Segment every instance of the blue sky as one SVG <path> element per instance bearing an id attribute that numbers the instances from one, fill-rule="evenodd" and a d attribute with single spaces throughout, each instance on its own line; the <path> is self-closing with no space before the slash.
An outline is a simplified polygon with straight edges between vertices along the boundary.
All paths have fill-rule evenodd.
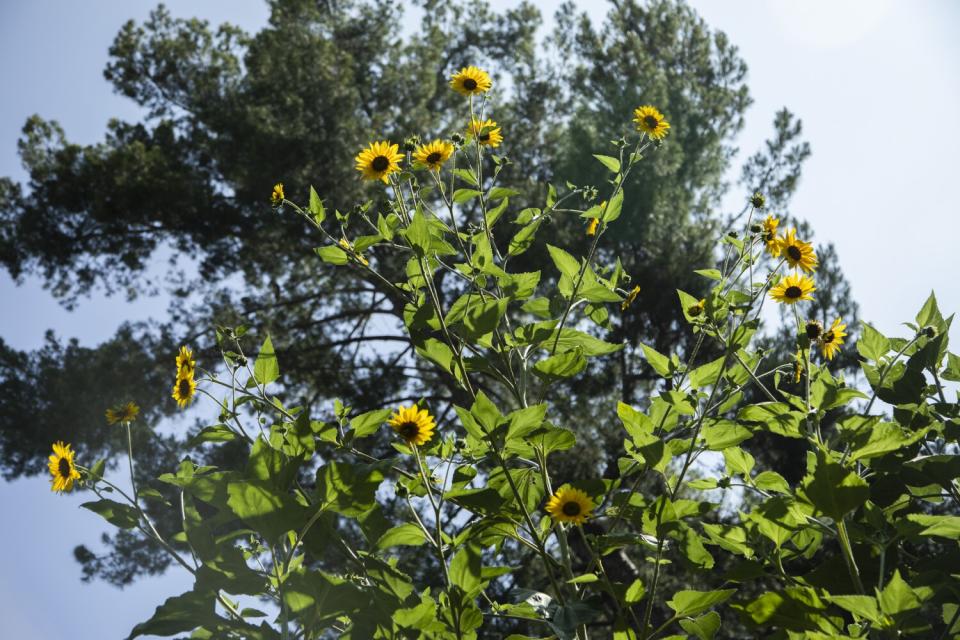
<path id="1" fill-rule="evenodd" d="M 960 145 L 960 4 L 946 0 L 904 3 L 891 0 L 717 1 L 698 0 L 692 3 L 712 27 L 726 31 L 749 65 L 749 83 L 755 103 L 747 115 L 747 127 L 738 141 L 745 155 L 753 152 L 770 132 L 774 112 L 785 105 L 801 117 L 813 150 L 791 212 L 812 222 L 819 241 L 834 241 L 864 318 L 889 333 L 911 318 L 933 288 L 946 314 L 960 309 L 955 240 L 960 234 L 960 206 L 954 192 L 960 173 L 955 154 Z M 0 3 L 0 84 L 6 91 L 0 106 L 0 175 L 23 178 L 15 145 L 25 118 L 34 113 L 60 121 L 71 141 L 88 144 L 100 140 L 108 118 L 136 119 L 137 107 L 113 93 L 101 74 L 111 40 L 126 18 L 144 19 L 154 3 L 141 0 L 33 0 L 28 3 Z M 0 532 L 0 546 L 12 550 L 0 578 L 0 605 L 6 637 L 43 638 L 62 637 L 61 621 L 70 620 L 73 640 L 120 638 L 164 599 L 189 587 L 187 576 L 179 570 L 121 591 L 102 584 L 81 585 L 71 549 L 79 542 L 95 545 L 102 528 L 95 516 L 74 508 L 85 498 L 52 496 L 44 479 L 29 479 L 0 485 L 0 499 L 9 517 Z M 16 288 L 6 274 L 0 274 L 0 335 L 17 348 L 36 348 L 48 328 L 92 345 L 110 336 L 122 320 L 161 317 L 166 307 L 163 298 L 134 302 L 94 295 L 71 314 L 64 311 L 33 279 Z M 227 20 L 252 31 L 267 21 L 267 5 L 254 0 L 167 1 L 173 15 L 202 17 L 216 23 Z M 582 2 L 596 18 L 603 15 L 605 4 Z M 538 3 L 549 16 L 559 2 Z M 730 205 L 744 196 L 734 188 Z M 515 4 L 497 0 L 497 8 Z"/>

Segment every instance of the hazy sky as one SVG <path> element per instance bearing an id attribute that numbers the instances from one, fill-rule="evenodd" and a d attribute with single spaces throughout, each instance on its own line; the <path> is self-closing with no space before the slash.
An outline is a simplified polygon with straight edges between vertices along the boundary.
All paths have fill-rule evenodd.
<path id="1" fill-rule="evenodd" d="M 891 334 L 900 322 L 910 320 L 931 289 L 935 289 L 945 314 L 960 309 L 955 243 L 960 231 L 960 207 L 953 191 L 960 176 L 955 154 L 960 147 L 960 4 L 949 0 L 905 3 L 890 0 L 700 1 L 692 3 L 712 27 L 726 32 L 749 66 L 749 86 L 755 102 L 747 115 L 747 127 L 738 142 L 745 156 L 754 152 L 769 133 L 774 112 L 785 105 L 803 119 L 805 134 L 814 149 L 790 213 L 811 221 L 819 241 L 834 241 L 864 318 Z M 190 587 L 186 574 L 175 570 L 162 579 L 144 580 L 123 592 L 102 584 L 82 585 L 71 548 L 80 541 L 94 546 L 103 528 L 95 516 L 72 507 L 87 498 L 51 496 L 44 478 L 0 484 L 0 499 L 9 517 L 0 532 L 0 547 L 12 550 L 0 578 L 0 609 L 5 637 L 88 640 L 123 637 L 135 622 L 145 619 L 164 598 Z M 14 146 L 25 119 L 33 112 L 60 122 L 71 142 L 99 142 L 109 118 L 136 119 L 137 108 L 113 92 L 101 75 L 111 40 L 126 18 L 143 19 L 155 3 L 144 0 L 33 0 L 0 3 L 0 81 L 5 90 L 0 106 L 0 174 L 24 178 Z M 0 335 L 16 348 L 37 348 L 48 327 L 92 345 L 110 336 L 122 320 L 162 316 L 166 304 L 160 299 L 129 304 L 121 298 L 84 300 L 76 312 L 68 314 L 32 279 L 17 289 L 4 272 L 0 277 Z M 174 16 L 199 16 L 215 23 L 227 20 L 253 31 L 266 21 L 267 6 L 254 0 L 167 1 Z M 603 2 L 580 2 L 597 18 L 606 11 Z M 544 13 L 550 15 L 559 2 L 541 2 Z M 744 196 L 734 189 L 731 202 Z M 497 8 L 515 4 L 497 0 Z"/>

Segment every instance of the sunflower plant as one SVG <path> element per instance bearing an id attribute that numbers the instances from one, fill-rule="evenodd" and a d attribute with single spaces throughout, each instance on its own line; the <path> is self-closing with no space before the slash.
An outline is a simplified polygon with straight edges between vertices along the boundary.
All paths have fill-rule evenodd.
<path id="1" fill-rule="evenodd" d="M 127 431 L 130 487 L 106 478 L 107 460 L 84 467 L 82 453 L 58 441 L 49 460 L 54 491 L 71 491 L 77 482 L 99 498 L 83 505 L 115 525 L 150 539 L 196 578 L 193 590 L 167 600 L 129 636 L 191 633 L 193 638 L 563 638 L 787 637 L 791 638 L 960 637 L 959 459 L 960 408 L 943 381 L 960 381 L 960 358 L 947 350 L 951 318 L 943 318 L 932 294 L 903 337 L 889 337 L 864 324 L 854 347 L 842 318 L 808 318 L 808 303 L 816 294 L 817 251 L 793 229 L 784 233 L 760 192 L 747 198 L 745 225 L 718 239 L 718 262 L 697 272 L 713 284 L 703 299 L 679 290 L 677 302 L 696 341 L 689 353 L 662 353 L 644 345 L 645 362 L 660 378 L 659 390 L 646 406 L 604 406 L 596 416 L 623 440 L 616 473 L 580 478 L 555 478 L 552 460 L 578 452 L 578 427 L 557 411 L 551 398 L 623 346 L 603 339 L 616 316 L 643 304 L 643 289 L 602 246 L 624 212 L 624 182 L 677 133 L 657 106 L 643 105 L 624 117 L 625 136 L 587 159 L 603 165 L 609 178 L 602 186 L 546 185 L 542 202 L 518 202 L 521 191 L 501 182 L 511 128 L 492 119 L 490 75 L 472 65 L 451 76 L 450 87 L 464 100 L 463 119 L 448 131 L 420 132 L 401 144 L 377 135 L 355 156 L 358 179 L 369 180 L 375 200 L 331 216 L 313 188 L 297 203 L 277 184 L 268 200 L 283 215 L 299 216 L 317 241 L 316 258 L 332 269 L 355 269 L 379 294 L 380 304 L 399 305 L 415 351 L 415 370 L 449 378 L 457 393 L 359 412 L 338 402 L 323 417 L 286 402 L 279 359 L 270 336 L 250 357 L 246 327 L 216 327 L 216 347 L 198 354 L 184 346 L 175 358 L 173 401 L 217 418 L 194 435 L 192 446 L 221 451 L 219 466 L 201 466 L 189 459 L 141 487 L 134 480 L 136 405 L 114 404 L 106 418 Z M 804 477 L 789 480 L 772 469 L 760 469 L 742 444 L 759 434 L 802 444 L 807 454 Z M 779 361 L 760 346 L 764 305 L 780 304 L 796 342 L 796 356 Z M 582 218 L 587 249 L 583 253 L 539 240 L 543 229 L 561 215 Z M 864 378 L 847 382 L 826 366 L 840 350 L 856 348 Z M 543 243 L 550 262 L 519 272 L 516 258 Z M 176 535 L 162 536 L 156 514 L 176 524 Z M 693 574 L 707 590 L 675 588 Z"/>

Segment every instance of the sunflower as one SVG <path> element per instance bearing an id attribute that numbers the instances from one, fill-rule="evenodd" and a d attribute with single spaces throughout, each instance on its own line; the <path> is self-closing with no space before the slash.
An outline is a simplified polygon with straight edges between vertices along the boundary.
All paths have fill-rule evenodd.
<path id="1" fill-rule="evenodd" d="M 191 403 L 196 391 L 196 383 L 193 376 L 192 370 L 190 373 L 182 376 L 178 376 L 173 389 L 172 396 L 176 401 L 178 405 L 181 409 L 186 407 Z"/>
<path id="2" fill-rule="evenodd" d="M 392 144 L 388 141 L 373 142 L 356 156 L 356 169 L 362 173 L 365 180 L 380 180 L 386 184 L 390 174 L 400 170 L 399 163 L 403 160 L 404 156 L 398 152 L 398 144 Z"/>
<path id="3" fill-rule="evenodd" d="M 634 286 L 632 290 L 627 294 L 626 298 L 622 301 L 621 306 L 621 310 L 624 311 L 634 302 L 638 295 L 640 291 L 640 286 Z"/>
<path id="4" fill-rule="evenodd" d="M 484 93 L 490 90 L 492 86 L 492 82 L 488 73 L 474 66 L 471 66 L 463 68 L 451 78 L 450 85 L 457 92 L 465 96 L 476 95 Z"/>
<path id="5" fill-rule="evenodd" d="M 779 257 L 781 250 L 777 235 L 777 231 L 779 224 L 779 219 L 769 214 L 763 222 L 763 239 L 765 243 L 765 248 L 772 257 Z"/>
<path id="6" fill-rule="evenodd" d="M 751 197 L 749 201 L 751 205 L 754 209 L 763 209 L 766 203 L 766 198 L 761 192 L 757 191 Z"/>
<path id="7" fill-rule="evenodd" d="M 439 171 L 443 164 L 450 158 L 454 151 L 454 147 L 450 142 L 438 140 L 426 144 L 420 145 L 414 153 L 413 157 L 415 161 L 435 171 Z"/>
<path id="8" fill-rule="evenodd" d="M 595 506 L 591 498 L 584 491 L 565 485 L 557 490 L 550 498 L 546 506 L 546 510 L 555 521 L 571 523 L 579 525 L 583 524 L 590 515 Z"/>
<path id="9" fill-rule="evenodd" d="M 426 409 L 419 409 L 415 404 L 408 408 L 400 406 L 387 422 L 397 434 L 409 445 L 422 445 L 429 441 L 432 437 L 436 426 L 433 418 Z"/>
<path id="10" fill-rule="evenodd" d="M 129 402 L 124 405 L 120 405 L 106 410 L 105 414 L 108 424 L 112 425 L 120 423 L 123 424 L 128 424 L 134 421 L 138 415 L 140 410 L 139 406 L 133 402 Z"/>
<path id="11" fill-rule="evenodd" d="M 663 116 L 654 106 L 646 105 L 635 109 L 633 119 L 637 126 L 638 131 L 644 132 L 653 139 L 658 140 L 663 138 L 667 135 L 670 125 Z"/>
<path id="12" fill-rule="evenodd" d="M 807 321 L 805 328 L 805 335 L 812 341 L 816 341 L 822 336 L 824 328 L 822 323 L 818 320 L 812 319 Z"/>
<path id="13" fill-rule="evenodd" d="M 271 204 L 275 207 L 279 207 L 285 199 L 284 188 L 282 183 L 277 183 L 273 188 L 271 196 Z"/>
<path id="14" fill-rule="evenodd" d="M 599 218 L 591 218 L 586 231 L 586 236 L 595 236 L 597 229 L 599 225 Z"/>
<path id="15" fill-rule="evenodd" d="M 842 319 L 837 317 L 834 321 L 830 329 L 823 334 L 820 339 L 820 346 L 823 356 L 832 361 L 834 356 L 844 342 L 844 338 L 847 334 L 845 331 L 847 325 L 842 323 Z"/>
<path id="16" fill-rule="evenodd" d="M 195 369 L 195 362 L 192 350 L 186 346 L 181 346 L 178 354 L 176 358 L 177 372 L 178 377 L 184 376 L 188 374 L 192 375 Z"/>
<path id="17" fill-rule="evenodd" d="M 780 251 L 789 265 L 794 268 L 799 267 L 810 274 L 817 268 L 818 261 L 811 243 L 804 242 L 796 238 L 796 230 L 794 227 L 784 236 L 777 239 Z"/>
<path id="18" fill-rule="evenodd" d="M 813 280 L 805 275 L 795 274 L 791 274 L 782 279 L 778 284 L 771 289 L 770 294 L 775 301 L 787 304 L 793 304 L 802 300 L 812 300 L 812 293 L 815 289 Z"/>
<path id="19" fill-rule="evenodd" d="M 501 129 L 495 121 L 490 120 L 482 121 L 476 118 L 473 118 L 466 135 L 476 138 L 481 145 L 486 145 L 495 148 L 501 145 L 503 139 Z"/>
<path id="20" fill-rule="evenodd" d="M 71 445 L 58 441 L 52 445 L 53 454 L 49 455 L 48 469 L 52 476 L 51 490 L 57 492 L 68 492 L 72 490 L 74 482 L 82 477 L 74 464 L 75 452 L 71 450 Z"/>

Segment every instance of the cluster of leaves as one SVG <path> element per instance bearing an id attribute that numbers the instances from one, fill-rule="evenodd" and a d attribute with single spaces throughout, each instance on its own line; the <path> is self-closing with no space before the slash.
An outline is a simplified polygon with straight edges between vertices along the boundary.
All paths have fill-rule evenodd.
<path id="1" fill-rule="evenodd" d="M 960 358 L 947 351 L 949 325 L 931 295 L 906 338 L 889 338 L 867 325 L 857 345 L 867 386 L 857 390 L 818 362 L 797 307 L 788 334 L 801 355 L 788 360 L 757 346 L 760 312 L 784 265 L 765 256 L 763 234 L 747 222 L 742 233 L 722 236 L 722 263 L 697 271 L 709 284 L 702 300 L 681 289 L 674 302 L 694 345 L 686 355 L 642 345 L 645 360 L 661 381 L 648 402 L 604 407 L 597 420 L 621 423 L 615 473 L 567 481 L 588 496 L 591 514 L 586 526 L 547 516 L 543 505 L 560 489 L 553 463 L 564 453 L 577 455 L 584 425 L 563 410 L 562 388 L 581 379 L 591 360 L 621 351 L 625 344 L 609 340 L 610 318 L 643 303 L 617 256 L 599 249 L 618 234 L 628 178 L 669 147 L 637 135 L 614 142 L 612 155 L 597 154 L 604 187 L 549 187 L 540 207 L 510 206 L 520 191 L 503 184 L 507 162 L 474 139 L 458 149 L 442 174 L 420 169 L 393 173 L 384 204 L 330 212 L 312 187 L 301 205 L 284 199 L 283 215 L 295 213 L 315 230 L 316 255 L 331 268 L 364 273 L 382 295 L 380 304 L 397 304 L 418 361 L 445 377 L 454 394 L 433 438 L 420 447 L 395 437 L 388 448 L 376 445 L 392 409 L 359 411 L 336 401 L 331 420 L 318 420 L 308 406 L 290 406 L 279 396 L 280 362 L 269 336 L 253 361 L 244 355 L 246 328 L 216 328 L 222 366 L 197 378 L 220 406 L 219 419 L 191 439 L 200 460 L 219 450 L 236 452 L 213 465 L 185 458 L 176 470 L 126 492 L 104 476 L 105 461 L 83 470 L 85 482 L 101 499 L 84 505 L 123 530 L 137 530 L 197 578 L 192 591 L 168 600 L 130 635 L 191 633 L 194 638 L 590 638 L 742 637 L 746 633 L 782 638 L 957 637 L 960 518 L 958 507 L 960 404 L 948 401 L 942 380 L 960 381 Z M 581 255 L 548 243 L 535 269 L 513 267 L 540 243 L 540 229 L 563 217 L 596 222 L 588 249 Z M 803 475 L 795 482 L 759 463 L 744 447 L 759 435 L 794 441 L 805 451 Z M 415 561 L 437 568 L 429 579 L 404 566 L 406 547 L 423 549 Z M 240 605 L 244 595 L 270 603 L 262 609 Z M 702 589 L 669 587 L 695 579 Z M 165 536 L 154 524 L 161 519 L 174 533 Z"/>

